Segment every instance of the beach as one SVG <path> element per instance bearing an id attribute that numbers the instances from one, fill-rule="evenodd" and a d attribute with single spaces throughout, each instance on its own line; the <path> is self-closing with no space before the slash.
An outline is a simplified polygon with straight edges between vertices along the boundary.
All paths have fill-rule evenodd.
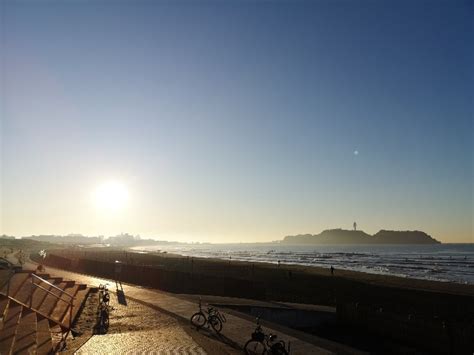
<path id="1" fill-rule="evenodd" d="M 369 245 L 365 244 L 347 245 L 320 245 L 316 244 L 296 245 L 277 243 L 202 244 L 171 244 L 132 247 L 133 250 L 146 252 L 157 251 L 179 254 L 183 256 L 237 260 L 251 262 L 264 262 L 278 264 L 298 265 L 327 268 L 333 267 L 337 269 L 384 275 L 404 277 L 406 278 L 474 284 L 474 244 L 432 244 L 418 245 L 414 244 L 384 245 Z"/>
<path id="2" fill-rule="evenodd" d="M 213 277 L 222 277 L 247 280 L 274 281 L 281 280 L 286 281 L 291 279 L 292 283 L 301 278 L 311 278 L 329 281 L 336 280 L 354 281 L 378 286 L 393 287 L 423 291 L 434 291 L 449 294 L 469 295 L 474 297 L 474 285 L 403 277 L 341 269 L 336 268 L 333 276 L 329 267 L 310 266 L 290 264 L 278 264 L 274 262 L 251 262 L 232 259 L 223 260 L 222 258 L 204 258 L 185 256 L 168 252 L 152 251 L 147 252 L 115 248 L 77 248 L 53 251 L 55 255 L 66 256 L 70 258 L 85 258 L 93 260 L 113 262 L 118 260 L 126 264 L 137 266 L 145 266 L 173 272 L 191 273 Z"/>

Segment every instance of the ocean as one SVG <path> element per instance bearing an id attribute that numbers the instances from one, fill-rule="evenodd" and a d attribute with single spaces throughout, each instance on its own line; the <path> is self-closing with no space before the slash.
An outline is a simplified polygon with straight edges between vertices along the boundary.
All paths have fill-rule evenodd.
<path id="1" fill-rule="evenodd" d="M 132 248 L 137 251 L 164 251 L 181 255 L 208 258 L 228 259 L 253 262 L 263 262 L 302 265 L 351 270 L 372 273 L 394 275 L 402 277 L 454 282 L 468 284 L 474 284 L 474 244 L 401 245 L 376 245 L 326 246 L 315 245 L 311 246 L 272 244 L 171 244 L 165 245 L 144 246 Z"/>

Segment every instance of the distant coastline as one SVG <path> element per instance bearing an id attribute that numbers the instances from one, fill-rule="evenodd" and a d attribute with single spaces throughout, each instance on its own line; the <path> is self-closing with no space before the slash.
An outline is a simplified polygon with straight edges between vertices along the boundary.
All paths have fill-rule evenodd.
<path id="1" fill-rule="evenodd" d="M 380 244 L 440 244 L 441 242 L 435 239 L 426 233 L 421 231 L 397 231 L 381 230 L 373 235 L 368 234 L 362 231 L 356 230 L 330 229 L 332 230 L 326 230 L 317 235 L 309 234 L 291 236 L 286 236 L 281 243 L 285 244 L 338 245 Z"/>
<path id="2" fill-rule="evenodd" d="M 441 244 L 441 242 L 422 231 L 403 231 L 381 230 L 375 234 L 371 235 L 359 230 L 329 229 L 317 234 L 302 234 L 286 236 L 281 240 L 275 240 L 270 242 L 236 243 L 224 243 L 227 244 L 253 244 L 257 245 L 270 244 L 299 245 L 380 245 L 396 244 L 401 245 L 412 245 Z M 57 244 L 67 244 L 88 246 L 95 245 L 118 247 L 133 247 L 157 245 L 212 245 L 217 243 L 199 242 L 191 243 L 153 239 L 145 239 L 125 233 L 116 236 L 104 237 L 85 236 L 80 234 L 70 234 L 66 236 L 52 235 L 42 235 L 23 237 L 20 239 Z M 16 237 L 3 235 L 0 238 L 4 240 L 10 239 L 14 240 Z"/>

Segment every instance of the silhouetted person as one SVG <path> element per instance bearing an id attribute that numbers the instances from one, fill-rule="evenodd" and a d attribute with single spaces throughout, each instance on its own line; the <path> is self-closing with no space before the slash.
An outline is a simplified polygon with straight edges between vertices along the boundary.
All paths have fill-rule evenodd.
<path id="1" fill-rule="evenodd" d="M 278 260 L 278 267 L 280 267 L 280 260 Z"/>
<path id="2" fill-rule="evenodd" d="M 331 275 L 334 275 L 334 267 L 332 266 L 330 267 Z"/>

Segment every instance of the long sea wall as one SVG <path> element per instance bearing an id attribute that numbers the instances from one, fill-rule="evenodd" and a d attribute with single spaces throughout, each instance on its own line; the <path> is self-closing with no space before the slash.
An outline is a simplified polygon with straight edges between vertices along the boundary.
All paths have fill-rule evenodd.
<path id="1" fill-rule="evenodd" d="M 368 282 L 361 273 L 360 279 L 319 275 L 307 272 L 302 269 L 243 263 L 167 256 L 154 259 L 145 255 L 142 260 L 150 265 L 139 264 L 136 259 L 132 260 L 128 257 L 123 257 L 120 275 L 117 276 L 113 258 L 101 258 L 93 254 L 52 252 L 44 259 L 39 260 L 45 265 L 111 279 L 119 277 L 120 281 L 177 293 L 202 294 L 303 303 L 322 304 L 336 306 L 338 323 L 356 329 L 366 329 L 370 334 L 392 339 L 398 342 L 406 343 L 431 353 L 472 354 L 474 349 L 474 295 L 446 292 L 446 285 L 440 285 L 440 291 L 418 289 L 415 280 L 406 279 L 401 286 L 395 287 Z"/>

